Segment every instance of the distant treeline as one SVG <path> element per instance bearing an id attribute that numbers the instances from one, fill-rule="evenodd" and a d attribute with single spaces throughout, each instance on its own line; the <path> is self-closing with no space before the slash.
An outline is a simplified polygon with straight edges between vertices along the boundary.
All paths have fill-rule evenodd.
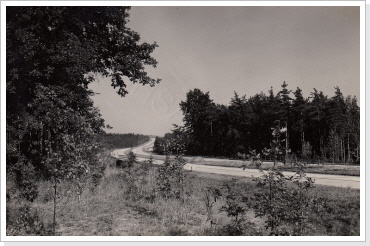
<path id="1" fill-rule="evenodd" d="M 148 141 L 149 140 L 149 136 L 147 136 L 139 134 L 127 133 L 129 134 L 114 134 L 111 133 L 107 134 L 102 134 L 96 135 L 96 138 L 98 142 L 104 145 L 107 149 L 124 148 L 128 148 L 137 146 Z"/>
<path id="2" fill-rule="evenodd" d="M 166 139 L 170 139 L 176 136 L 181 138 L 186 145 L 186 154 L 191 155 L 237 157 L 239 153 L 247 153 L 251 150 L 257 150 L 260 154 L 266 148 L 271 148 L 272 141 L 276 138 L 272 134 L 272 129 L 278 127 L 283 132 L 279 140 L 284 148 L 291 150 L 290 154 L 298 158 L 335 162 L 359 162 L 360 154 L 359 150 L 360 144 L 360 111 L 356 97 L 349 96 L 344 97 L 339 87 L 335 87 L 335 95 L 330 98 L 315 89 L 308 98 L 303 98 L 302 91 L 299 87 L 294 91 L 289 90 L 285 81 L 276 95 L 271 87 L 267 95 L 262 92 L 248 98 L 239 96 L 236 92 L 228 105 L 215 104 L 210 98 L 209 92 L 205 93 L 198 89 L 190 90 L 186 96 L 186 100 L 179 103 L 184 116 L 183 120 L 184 126 L 175 126 L 172 134 L 167 134 L 164 139 L 157 139 L 154 150 L 160 153 L 164 151 L 160 146 Z"/>

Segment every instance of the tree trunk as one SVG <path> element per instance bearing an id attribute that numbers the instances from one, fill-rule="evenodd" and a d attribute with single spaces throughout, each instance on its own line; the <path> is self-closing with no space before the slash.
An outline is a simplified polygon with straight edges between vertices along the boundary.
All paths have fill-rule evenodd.
<path id="1" fill-rule="evenodd" d="M 335 155 L 335 151 L 333 149 L 332 154 L 332 162 L 334 165 Z"/>
<path id="2" fill-rule="evenodd" d="M 39 133 L 40 145 L 40 154 L 43 155 L 43 127 Z"/>
<path id="3" fill-rule="evenodd" d="M 341 158 L 343 162 L 343 139 L 340 139 L 340 160 Z"/>
<path id="4" fill-rule="evenodd" d="M 286 152 L 284 164 L 285 165 L 288 159 L 288 155 L 289 141 L 288 128 L 288 124 L 286 120 L 286 127 L 285 125 L 286 129 L 286 149 L 285 153 Z"/>
<path id="5" fill-rule="evenodd" d="M 51 151 L 51 143 L 50 139 L 51 141 L 51 136 L 50 131 L 51 130 L 47 129 L 47 136 L 46 140 L 48 140 L 48 144 L 47 148 L 48 146 L 47 155 L 47 159 L 51 158 L 50 157 Z"/>
<path id="6" fill-rule="evenodd" d="M 345 151 L 346 153 L 345 142 L 345 138 L 343 138 L 342 141 L 342 147 L 343 151 L 342 155 L 342 159 L 345 164 L 346 161 L 346 155 Z"/>
<path id="7" fill-rule="evenodd" d="M 301 150 L 303 153 L 303 146 L 305 142 L 304 135 L 304 131 L 301 131 Z"/>
<path id="8" fill-rule="evenodd" d="M 320 141 L 319 139 L 320 143 L 320 156 L 322 159 L 323 153 L 325 153 L 325 151 L 323 145 L 323 138 L 324 137 L 320 136 Z"/>
<path id="9" fill-rule="evenodd" d="M 350 152 L 349 137 L 349 132 L 347 135 L 347 154 L 348 158 L 347 156 L 347 162 L 350 163 Z"/>
<path id="10" fill-rule="evenodd" d="M 276 221 L 274 221 L 275 219 L 274 214 L 272 214 L 273 209 L 272 202 L 273 201 L 272 196 L 272 187 L 271 182 L 272 182 L 270 179 L 269 188 L 269 207 L 272 218 L 273 218 L 271 222 L 271 231 L 273 232 L 275 228 L 273 227 L 275 227 L 274 222 Z"/>
<path id="11" fill-rule="evenodd" d="M 53 235 L 56 236 L 56 211 L 57 189 L 57 181 L 58 180 L 54 179 L 54 199 L 53 203 L 54 201 L 53 208 Z"/>

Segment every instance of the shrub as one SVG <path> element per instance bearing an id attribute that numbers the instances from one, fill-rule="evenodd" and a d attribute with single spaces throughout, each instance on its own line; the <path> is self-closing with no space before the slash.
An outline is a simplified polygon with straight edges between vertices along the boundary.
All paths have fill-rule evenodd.
<path id="1" fill-rule="evenodd" d="M 287 195 L 287 209 L 289 209 L 289 215 L 288 219 L 291 224 L 293 224 L 293 230 L 292 234 L 296 236 L 301 236 L 310 229 L 313 229 L 310 224 L 308 220 L 310 214 L 311 214 L 313 206 L 315 205 L 315 200 L 308 195 L 309 190 L 313 187 L 313 180 L 304 173 L 302 169 L 299 169 L 295 175 L 289 178 L 289 180 L 292 184 Z"/>
<path id="2" fill-rule="evenodd" d="M 180 199 L 184 201 L 185 197 L 185 192 L 184 179 L 185 175 L 183 167 L 186 163 L 185 159 L 181 156 L 177 156 L 173 159 L 167 158 L 164 165 L 158 168 L 157 181 L 157 189 L 160 195 L 165 198 L 173 198 Z"/>
<path id="3" fill-rule="evenodd" d="M 128 167 L 132 167 L 134 163 L 135 163 L 137 158 L 135 154 L 131 151 L 127 154 L 127 159 Z"/>
<path id="4" fill-rule="evenodd" d="M 28 235 L 33 236 L 38 236 L 47 235 L 48 233 L 42 221 L 40 221 L 38 213 L 36 210 L 31 210 L 31 209 L 28 203 L 18 208 L 14 208 L 12 211 L 7 208 L 6 211 L 7 220 L 6 229 L 6 234 L 9 236 L 24 236 Z"/>
<path id="5" fill-rule="evenodd" d="M 260 171 L 264 174 L 260 177 L 252 179 L 256 182 L 257 188 L 254 194 L 254 200 L 256 201 L 254 205 L 254 209 L 257 217 L 262 217 L 267 216 L 266 224 L 265 228 L 270 230 L 272 235 L 277 233 L 277 229 L 287 218 L 289 212 L 290 212 L 287 206 L 286 199 L 287 189 L 284 175 L 280 172 L 276 170 L 271 169 L 267 171 Z"/>
<path id="6" fill-rule="evenodd" d="M 226 212 L 227 216 L 232 219 L 231 223 L 225 226 L 224 228 L 228 235 L 233 236 L 239 236 L 244 234 L 247 225 L 245 220 L 244 215 L 247 210 L 249 206 L 249 198 L 243 194 L 243 192 L 240 186 L 236 181 L 238 180 L 233 178 L 231 181 L 224 182 L 221 187 L 220 191 L 215 190 L 215 195 L 221 194 L 221 196 L 224 201 L 224 205 L 219 210 Z"/>
<path id="7" fill-rule="evenodd" d="M 126 154 L 127 158 L 126 160 L 122 160 L 118 159 L 116 161 L 116 167 L 119 168 L 129 168 L 133 166 L 137 159 L 136 155 L 130 149 L 130 152 Z"/>
<path id="8" fill-rule="evenodd" d="M 255 166 L 259 169 L 260 169 L 262 164 L 262 160 L 261 160 L 259 152 L 258 155 L 256 151 L 257 150 L 250 150 L 248 155 L 247 156 L 250 163 Z"/>
<path id="9" fill-rule="evenodd" d="M 171 198 L 181 199 L 184 203 L 185 199 L 185 189 L 184 180 L 185 176 L 184 169 L 184 165 L 186 164 L 186 160 L 182 157 L 185 150 L 184 145 L 181 141 L 181 139 L 175 138 L 167 141 L 162 145 L 163 149 L 166 154 L 166 157 L 164 165 L 158 168 L 157 183 L 157 189 L 159 194 L 166 199 Z"/>
<path id="10" fill-rule="evenodd" d="M 222 195 L 219 189 L 212 187 L 206 187 L 205 191 L 204 191 L 202 199 L 204 202 L 206 209 L 207 221 L 209 221 L 212 229 L 212 227 L 215 223 L 216 225 L 216 223 L 213 218 L 213 212 L 212 210 L 213 206 Z"/>
<path id="11" fill-rule="evenodd" d="M 19 191 L 19 198 L 21 199 L 23 198 L 30 202 L 32 202 L 37 198 L 38 194 L 36 180 L 36 174 L 34 166 L 32 165 L 27 161 L 20 161 L 14 165 L 13 170 L 15 178 L 15 182 Z"/>
<path id="12" fill-rule="evenodd" d="M 266 225 L 266 229 L 270 229 L 270 235 L 292 235 L 299 236 L 305 234 L 308 230 L 313 229 L 308 219 L 314 208 L 318 203 L 308 194 L 310 189 L 313 187 L 313 180 L 304 173 L 302 167 L 293 176 L 289 177 L 285 177 L 280 171 L 273 169 L 266 171 L 260 171 L 264 174 L 261 177 L 253 179 L 259 189 L 254 192 L 255 200 L 254 208 L 257 217 L 267 216 Z M 292 230 L 290 231 L 285 228 L 279 228 L 280 226 L 292 224 Z"/>

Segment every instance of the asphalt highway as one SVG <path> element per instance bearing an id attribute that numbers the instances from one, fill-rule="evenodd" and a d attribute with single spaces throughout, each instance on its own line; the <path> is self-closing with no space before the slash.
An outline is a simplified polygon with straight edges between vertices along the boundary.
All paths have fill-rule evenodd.
<path id="1" fill-rule="evenodd" d="M 234 167 L 229 167 L 213 166 L 201 164 L 197 164 L 189 163 L 195 157 L 185 157 L 186 160 L 189 161 L 184 167 L 186 170 L 190 170 L 198 172 L 203 172 L 210 173 L 227 175 L 243 177 L 257 177 L 263 175 L 260 171 L 256 169 L 247 169 L 243 170 L 242 168 Z M 306 175 L 314 180 L 314 184 L 348 188 L 360 189 L 360 177 L 354 176 L 331 175 L 323 174 L 310 173 L 306 173 Z M 112 156 L 119 159 L 124 158 L 127 153 L 131 150 L 136 154 L 138 160 L 141 161 L 148 159 L 152 155 L 154 164 L 163 164 L 165 157 L 161 155 L 156 155 L 151 153 L 154 143 L 155 139 L 151 138 L 150 140 L 142 145 L 132 148 L 118 149 L 111 152 Z M 223 159 L 209 158 L 202 158 L 203 161 L 221 162 L 226 160 Z M 295 174 L 292 172 L 283 172 L 284 175 L 291 176 Z"/>

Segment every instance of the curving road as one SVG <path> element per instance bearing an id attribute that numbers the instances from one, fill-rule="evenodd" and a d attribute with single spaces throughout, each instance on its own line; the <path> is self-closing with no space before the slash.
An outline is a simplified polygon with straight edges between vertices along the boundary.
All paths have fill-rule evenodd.
<path id="1" fill-rule="evenodd" d="M 214 166 L 199 164 L 194 164 L 190 163 L 194 157 L 184 157 L 188 162 L 184 167 L 185 169 L 200 172 L 219 174 L 243 177 L 257 177 L 262 175 L 259 170 L 255 169 L 243 169 L 235 167 L 226 167 Z M 311 173 L 307 173 L 307 175 L 315 180 L 315 184 L 320 185 L 324 185 L 348 188 L 360 189 L 360 177 L 352 176 L 331 175 Z M 161 155 L 156 155 L 151 153 L 154 143 L 155 139 L 151 138 L 149 141 L 137 147 L 132 148 L 118 149 L 111 152 L 112 156 L 119 159 L 124 157 L 130 150 L 134 152 L 138 158 L 137 159 L 141 161 L 148 159 L 152 155 L 154 164 L 163 164 L 165 157 Z M 210 161 L 214 162 L 218 161 L 221 162 L 226 160 L 221 159 L 211 158 L 202 158 L 202 161 Z M 294 175 L 294 172 L 283 172 L 283 174 L 289 176 Z"/>

